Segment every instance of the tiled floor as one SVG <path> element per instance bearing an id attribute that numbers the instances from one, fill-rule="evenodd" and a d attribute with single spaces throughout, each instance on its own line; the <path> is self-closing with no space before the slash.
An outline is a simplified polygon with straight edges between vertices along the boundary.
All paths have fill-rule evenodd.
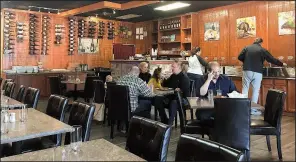
<path id="1" fill-rule="evenodd" d="M 295 116 L 290 115 L 283 116 L 282 122 L 282 143 L 283 161 L 295 161 Z M 276 141 L 275 137 L 271 137 L 271 144 L 272 150 L 270 153 L 267 148 L 265 136 L 251 136 L 251 161 L 278 161 L 277 149 L 276 145 Z M 97 122 L 93 122 L 92 126 L 91 135 L 91 140 L 96 139 L 103 138 L 123 148 L 125 147 L 125 141 L 126 139 L 122 133 L 116 133 L 114 139 L 110 140 L 109 136 L 110 132 L 110 127 L 101 123 Z M 167 161 L 173 161 L 175 157 L 175 152 L 178 141 L 180 134 L 180 129 L 176 129 L 174 128 L 171 135 L 170 143 L 168 152 L 168 156 Z M 47 101 L 42 99 L 38 104 L 38 110 L 44 112 L 46 107 Z"/>

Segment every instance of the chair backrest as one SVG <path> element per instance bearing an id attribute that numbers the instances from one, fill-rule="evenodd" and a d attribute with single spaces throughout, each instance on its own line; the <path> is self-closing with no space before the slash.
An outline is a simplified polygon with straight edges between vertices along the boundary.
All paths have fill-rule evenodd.
<path id="1" fill-rule="evenodd" d="M 139 156 L 148 161 L 166 161 L 167 157 L 167 153 L 171 132 L 171 127 L 167 125 L 157 121 L 155 121 L 141 117 L 135 116 L 133 116 L 130 122 L 126 144 L 126 150 L 127 150 L 132 153 Z"/>
<path id="2" fill-rule="evenodd" d="M 10 97 L 12 97 L 14 92 L 15 86 L 16 85 L 13 81 L 9 81 L 5 83 L 4 90 L 4 95 Z"/>
<path id="3" fill-rule="evenodd" d="M 105 106 L 108 107 L 109 103 L 109 94 L 108 87 L 113 86 L 111 85 L 116 85 L 116 82 L 106 82 L 107 88 L 105 94 L 105 100 L 104 98 L 105 102 Z"/>
<path id="4" fill-rule="evenodd" d="M 25 89 L 26 88 L 22 85 L 21 85 L 15 97 L 13 98 L 16 100 L 20 102 L 24 101 L 23 100 Z"/>
<path id="5" fill-rule="evenodd" d="M 26 90 L 24 98 L 23 103 L 26 104 L 28 108 L 36 108 L 37 106 L 40 95 L 40 90 L 35 88 L 30 87 L 29 86 L 27 90 Z"/>
<path id="6" fill-rule="evenodd" d="M 46 114 L 62 122 L 64 122 L 65 116 L 66 108 L 68 105 L 68 99 L 65 97 L 57 95 L 51 95 L 49 98 L 46 110 Z M 56 134 L 58 135 L 53 135 L 49 137 L 52 141 L 56 143 L 56 146 L 60 146 L 61 144 L 62 138 L 62 134 Z"/>
<path id="7" fill-rule="evenodd" d="M 13 82 L 13 79 L 5 79 L 2 86 L 2 90 L 5 90 L 6 84 L 9 82 Z"/>
<path id="8" fill-rule="evenodd" d="M 216 98 L 214 101 L 215 116 L 213 134 L 213 140 L 217 142 L 239 150 L 250 150 L 250 121 L 251 101 L 247 98 Z"/>
<path id="9" fill-rule="evenodd" d="M 194 135 L 184 134 L 183 133 L 179 139 L 176 152 L 175 161 L 236 161 L 236 162 L 240 161 L 244 161 L 244 155 L 242 152 L 222 144 L 215 142 L 202 138 L 200 138 Z"/>
<path id="10" fill-rule="evenodd" d="M 97 80 L 99 80 L 99 77 L 97 76 L 87 76 L 86 78 L 84 90 L 85 94 L 83 95 L 87 98 L 92 98 L 94 94 L 94 88 L 95 90 L 94 86 L 94 82 L 92 81 Z"/>
<path id="11" fill-rule="evenodd" d="M 104 103 L 105 97 L 105 89 L 104 84 L 102 80 L 94 80 L 95 87 L 94 98 L 94 102 L 97 103 Z"/>
<path id="12" fill-rule="evenodd" d="M 190 80 L 190 96 L 192 97 L 196 95 L 195 92 L 196 90 L 195 87 L 196 89 L 195 85 L 195 81 L 194 80 Z"/>
<path id="13" fill-rule="evenodd" d="M 278 128 L 280 131 L 281 124 L 281 120 L 286 97 L 286 93 L 283 91 L 273 89 L 269 89 L 267 94 L 265 106 L 264 116 L 264 120 L 274 127 Z"/>
<path id="14" fill-rule="evenodd" d="M 2 84 L 2 80 L 4 79 L 0 78 L 0 87 Z"/>
<path id="15" fill-rule="evenodd" d="M 13 82 L 7 82 L 5 86 L 4 95 L 10 97 L 12 97 L 14 92 L 15 86 L 16 84 Z"/>
<path id="16" fill-rule="evenodd" d="M 81 125 L 82 127 L 82 140 L 83 142 L 88 141 L 90 136 L 91 126 L 95 109 L 95 105 L 90 104 L 82 102 L 78 102 L 74 101 L 72 105 L 69 117 L 68 124 L 72 126 L 75 125 Z M 65 144 L 69 144 L 70 142 L 70 133 L 66 133 L 65 142 Z"/>
<path id="17" fill-rule="evenodd" d="M 110 85 L 108 88 L 109 101 L 108 114 L 108 119 L 113 120 L 129 120 L 131 116 L 130 99 L 128 86 L 118 85 Z"/>
<path id="18" fill-rule="evenodd" d="M 61 87 L 61 80 L 59 76 L 51 76 L 47 77 L 49 78 L 50 89 L 50 93 L 53 94 L 61 95 L 62 94 Z"/>
<path id="19" fill-rule="evenodd" d="M 182 135 L 185 131 L 186 121 L 186 111 L 183 105 L 181 92 L 176 92 L 177 98 L 178 108 L 180 123 L 180 129 Z"/>

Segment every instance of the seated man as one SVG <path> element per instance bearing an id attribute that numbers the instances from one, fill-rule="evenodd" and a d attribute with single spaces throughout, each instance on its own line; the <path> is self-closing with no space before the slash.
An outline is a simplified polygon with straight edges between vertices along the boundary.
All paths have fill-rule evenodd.
<path id="1" fill-rule="evenodd" d="M 181 66 L 180 62 L 177 61 L 172 64 L 172 72 L 173 74 L 167 79 L 163 81 L 163 87 L 167 87 L 172 88 L 177 91 L 181 91 L 183 95 L 183 101 L 184 105 L 188 104 L 187 100 L 185 99 L 184 98 L 189 97 L 190 89 L 190 82 L 188 76 L 182 72 Z M 169 96 L 156 96 L 154 102 L 155 108 L 158 109 L 161 119 L 162 122 L 166 124 L 172 125 L 173 122 L 177 112 L 178 104 L 174 94 Z M 164 109 L 165 105 L 164 101 L 168 101 L 169 109 L 169 119 L 168 119 Z"/>
<path id="2" fill-rule="evenodd" d="M 220 66 L 218 62 L 214 61 L 209 63 L 209 71 L 208 75 L 204 77 L 204 84 L 201 86 L 200 91 L 200 95 L 203 96 L 207 96 L 208 90 L 212 89 L 215 96 L 217 94 L 217 90 L 221 90 L 222 92 L 222 96 L 227 96 L 227 93 L 231 93 L 233 91 L 237 91 L 235 85 L 230 78 L 224 75 L 220 74 Z M 202 120 L 208 119 L 213 116 L 213 109 L 209 109 L 207 110 L 198 110 L 196 111 L 196 115 L 197 119 Z"/>
<path id="3" fill-rule="evenodd" d="M 217 95 L 217 90 L 221 90 L 222 92 L 222 96 L 227 96 L 227 93 L 231 93 L 232 91 L 236 91 L 236 89 L 235 85 L 230 78 L 224 75 L 220 74 L 220 66 L 218 62 L 210 62 L 209 65 L 209 74 L 203 79 L 205 80 L 203 85 L 201 86 L 200 91 L 200 95 L 202 96 L 206 96 L 209 89 L 213 90 L 215 96 L 216 93 Z"/>
<path id="4" fill-rule="evenodd" d="M 133 66 L 130 72 L 126 75 L 121 77 L 117 82 L 118 85 L 125 85 L 129 87 L 130 103 L 132 115 L 136 115 L 148 118 L 150 118 L 151 105 L 151 101 L 149 100 L 138 100 L 138 98 L 140 95 L 146 97 L 152 97 L 153 95 L 152 91 L 151 90 L 143 80 L 138 77 L 140 72 L 139 68 L 135 66 Z"/>

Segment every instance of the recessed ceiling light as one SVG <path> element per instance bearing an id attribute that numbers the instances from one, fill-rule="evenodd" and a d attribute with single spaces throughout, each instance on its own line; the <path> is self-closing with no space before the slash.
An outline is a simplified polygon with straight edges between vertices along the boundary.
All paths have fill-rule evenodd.
<path id="1" fill-rule="evenodd" d="M 162 6 L 155 8 L 153 9 L 156 10 L 167 11 L 180 8 L 185 7 L 187 7 L 191 5 L 191 4 L 180 2 L 176 2 L 174 3 Z"/>

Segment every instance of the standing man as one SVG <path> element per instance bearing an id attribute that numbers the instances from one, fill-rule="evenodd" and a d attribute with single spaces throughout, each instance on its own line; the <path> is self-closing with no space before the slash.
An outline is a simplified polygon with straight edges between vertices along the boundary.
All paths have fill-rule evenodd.
<path id="1" fill-rule="evenodd" d="M 248 93 L 250 82 L 253 89 L 252 98 L 252 102 L 253 102 L 257 103 L 262 79 L 263 65 L 263 64 L 265 60 L 270 63 L 280 66 L 287 66 L 287 64 L 282 62 L 275 58 L 264 48 L 260 45 L 264 42 L 262 38 L 256 38 L 253 44 L 248 46 L 243 49 L 238 57 L 238 58 L 242 63 L 243 61 L 243 72 L 242 87 L 243 85 L 242 93 L 244 94 L 248 94 Z"/>

